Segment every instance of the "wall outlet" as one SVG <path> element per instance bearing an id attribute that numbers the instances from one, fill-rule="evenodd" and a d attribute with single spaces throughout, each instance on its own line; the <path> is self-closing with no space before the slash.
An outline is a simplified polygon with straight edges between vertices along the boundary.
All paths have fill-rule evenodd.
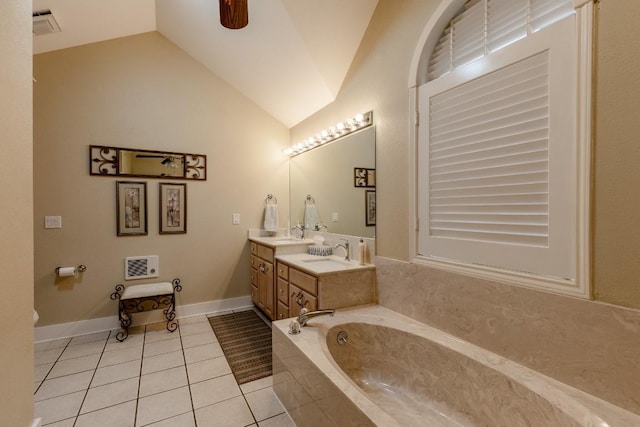
<path id="1" fill-rule="evenodd" d="M 62 228 L 62 221 L 61 216 L 45 216 L 45 223 L 44 225 L 45 229 L 58 228 Z"/>
<path id="2" fill-rule="evenodd" d="M 332 215 L 332 222 L 338 222 L 339 220 L 339 216 L 337 212 L 333 212 Z"/>
<path id="3" fill-rule="evenodd" d="M 232 224 L 234 225 L 236 225 L 240 224 L 240 215 L 239 213 L 236 213 L 232 214 Z"/>

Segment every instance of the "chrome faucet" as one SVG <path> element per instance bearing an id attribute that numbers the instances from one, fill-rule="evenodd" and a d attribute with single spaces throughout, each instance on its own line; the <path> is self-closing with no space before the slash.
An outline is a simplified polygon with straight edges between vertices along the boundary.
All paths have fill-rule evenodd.
<path id="1" fill-rule="evenodd" d="M 298 323 L 301 327 L 306 326 L 307 322 L 312 318 L 320 316 L 327 315 L 333 317 L 335 310 L 333 309 L 328 309 L 312 311 L 308 311 L 307 309 L 303 308 L 297 318 Z"/>
<path id="2" fill-rule="evenodd" d="M 339 243 L 335 245 L 335 248 L 341 247 L 345 249 L 346 253 L 345 259 L 346 261 L 350 261 L 350 245 L 348 240 L 346 239 L 341 239 L 340 242 L 344 241 L 344 243 Z"/>

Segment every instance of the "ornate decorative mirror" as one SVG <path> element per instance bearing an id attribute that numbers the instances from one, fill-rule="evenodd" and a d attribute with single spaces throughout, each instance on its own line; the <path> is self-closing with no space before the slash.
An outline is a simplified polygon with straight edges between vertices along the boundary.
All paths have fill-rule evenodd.
<path id="1" fill-rule="evenodd" d="M 90 150 L 90 175 L 106 176 L 147 177 L 151 178 L 174 179 L 206 180 L 206 155 L 160 151 L 133 149 L 91 145 Z"/>

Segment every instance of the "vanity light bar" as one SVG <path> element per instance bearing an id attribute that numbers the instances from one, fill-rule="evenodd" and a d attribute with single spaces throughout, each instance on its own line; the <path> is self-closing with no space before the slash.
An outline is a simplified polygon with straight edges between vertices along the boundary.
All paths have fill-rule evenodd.
<path id="1" fill-rule="evenodd" d="M 308 138 L 284 150 L 285 155 L 292 157 L 315 148 L 359 130 L 367 127 L 373 125 L 373 111 L 362 114 L 358 114 L 353 118 L 338 123 L 334 126 L 328 129 L 323 130 L 316 135 Z"/>

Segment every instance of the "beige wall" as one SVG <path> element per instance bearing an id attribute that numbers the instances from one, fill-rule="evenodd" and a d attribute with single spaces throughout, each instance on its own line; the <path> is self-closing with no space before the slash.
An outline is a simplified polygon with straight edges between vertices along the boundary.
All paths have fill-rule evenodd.
<path id="1" fill-rule="evenodd" d="M 597 299 L 611 303 L 640 308 L 640 222 L 638 218 L 640 203 L 638 184 L 640 180 L 640 121 L 638 117 L 640 110 L 640 20 L 640 1 L 601 0 L 598 9 L 597 48 L 595 123 L 594 202 L 593 253 L 594 257 L 593 272 L 594 295 Z"/>
<path id="2" fill-rule="evenodd" d="M 376 129 L 376 202 L 377 210 L 376 239 L 377 254 L 406 261 L 409 256 L 409 161 L 409 117 L 410 105 L 408 83 L 411 60 L 419 38 L 430 16 L 438 5 L 440 0 L 380 0 L 347 77 L 335 102 L 292 129 L 292 141 L 298 141 L 315 134 L 322 129 L 357 113 L 373 110 Z"/>
<path id="3" fill-rule="evenodd" d="M 636 117 L 640 107 L 640 56 L 635 48 L 640 34 L 640 1 L 601 0 L 600 5 L 596 78 L 595 186 L 593 266 L 595 295 L 598 300 L 640 308 L 640 287 L 636 283 L 640 274 L 640 234 L 637 220 L 638 198 L 634 192 L 640 177 L 640 145 L 637 141 L 640 130 L 640 122 Z M 292 141 L 300 140 L 335 122 L 361 111 L 373 109 L 377 140 L 377 255 L 406 261 L 409 257 L 409 167 L 414 158 L 409 151 L 410 113 L 408 82 L 411 60 L 420 35 L 439 1 L 408 0 L 404 1 L 380 0 L 357 56 L 336 101 L 292 129 Z"/>
<path id="4" fill-rule="evenodd" d="M 31 1 L 0 2 L 0 94 L 0 139 L 4 157 L 0 171 L 2 190 L 3 207 L 0 211 L 0 228 L 2 235 L 2 244 L 0 248 L 0 268 L 3 272 L 2 289 L 2 308 L 0 312 L 0 335 L 3 345 L 0 355 L 0 382 L 3 390 L 0 399 L 0 424 L 8 426 L 27 427 L 33 422 L 33 281 L 33 238 L 32 215 L 33 206 L 32 181 L 32 72 L 31 19 Z"/>
<path id="5" fill-rule="evenodd" d="M 38 82 L 34 88 L 35 304 L 41 316 L 39 326 L 116 315 L 116 303 L 108 298 L 115 285 L 124 282 L 124 257 L 140 255 L 160 255 L 160 280 L 182 279 L 183 289 L 177 303 L 183 305 L 249 295 L 249 255 L 246 239 L 247 229 L 261 227 L 264 199 L 269 192 L 277 196 L 282 212 L 288 211 L 288 175 L 287 160 L 281 151 L 290 144 L 288 129 L 211 73 L 158 33 L 154 32 L 47 53 L 34 56 L 34 72 Z M 158 235 L 158 179 L 148 179 L 148 236 L 116 237 L 115 178 L 89 176 L 88 148 L 90 144 L 207 154 L 208 178 L 205 182 L 187 181 L 188 211 L 187 235 Z M 85 263 L 87 270 L 80 278 L 56 279 L 54 269 L 58 266 L 72 266 Z M 44 215 L 62 215 L 63 229 L 44 229 Z M 231 225 L 232 213 L 241 213 L 241 225 Z M 154 279 L 126 283 L 158 281 Z"/>

